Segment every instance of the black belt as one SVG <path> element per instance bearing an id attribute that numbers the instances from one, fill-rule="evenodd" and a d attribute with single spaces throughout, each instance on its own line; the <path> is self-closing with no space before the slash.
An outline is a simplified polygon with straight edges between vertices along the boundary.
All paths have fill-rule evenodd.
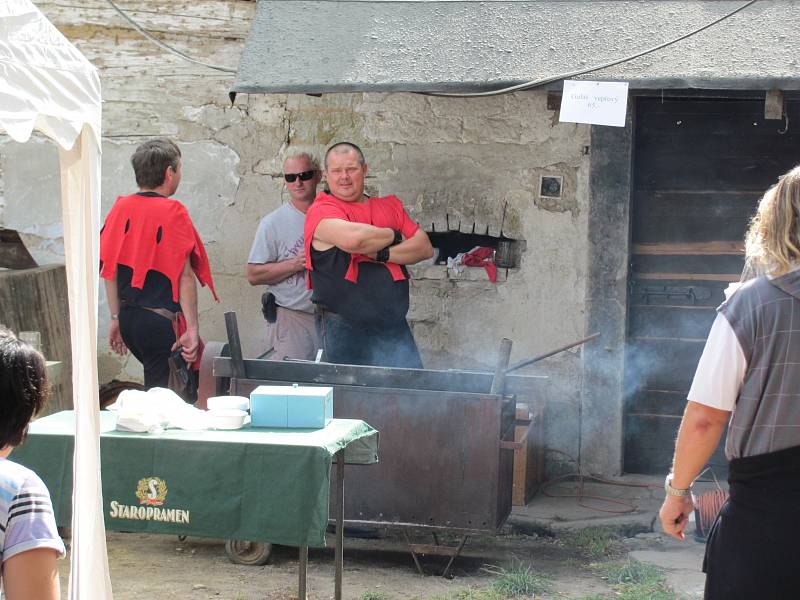
<path id="1" fill-rule="evenodd" d="M 180 313 L 181 312 L 174 312 L 162 307 L 147 307 L 131 303 L 125 300 L 120 300 L 121 308 L 137 308 L 153 312 L 171 321 L 175 321 Z"/>

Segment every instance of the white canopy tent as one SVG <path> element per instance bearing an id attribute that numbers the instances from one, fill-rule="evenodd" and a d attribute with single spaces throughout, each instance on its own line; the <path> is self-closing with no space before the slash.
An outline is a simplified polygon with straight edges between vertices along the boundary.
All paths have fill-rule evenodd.
<path id="1" fill-rule="evenodd" d="M 73 465 L 72 544 L 69 598 L 84 600 L 103 600 L 113 598 L 107 560 L 100 474 L 97 356 L 96 352 L 99 243 L 101 100 L 99 77 L 94 67 L 47 19 L 29 0 L 4 0 L 0 5 L 0 130 L 18 142 L 27 142 L 35 129 L 58 144 L 61 173 L 61 194 L 71 337 L 73 391 L 76 414 L 75 451 Z"/>

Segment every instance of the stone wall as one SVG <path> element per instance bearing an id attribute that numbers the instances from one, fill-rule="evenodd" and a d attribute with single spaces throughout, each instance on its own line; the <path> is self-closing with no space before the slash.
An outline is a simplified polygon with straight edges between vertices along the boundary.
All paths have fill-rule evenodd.
<path id="1" fill-rule="evenodd" d="M 321 96 L 239 95 L 232 107 L 227 94 L 234 76 L 193 64 L 163 50 L 137 33 L 103 0 L 86 0 L 80 3 L 35 0 L 40 9 L 100 70 L 103 89 L 103 217 L 118 194 L 135 189 L 128 157 L 139 142 L 153 136 L 172 136 L 184 151 L 183 181 L 176 196 L 186 203 L 207 246 L 221 303 L 201 290 L 201 331 L 205 339 L 224 339 L 223 311 L 236 310 L 246 354 L 256 355 L 265 349 L 258 289 L 249 287 L 242 272 L 258 219 L 285 200 L 281 177 L 281 155 L 290 145 L 320 153 L 333 141 L 350 140 L 364 147 L 369 166 L 368 191 L 397 194 L 427 231 L 458 230 L 526 240 L 520 268 L 502 270 L 497 284 L 490 283 L 482 270 L 470 269 L 460 275 L 439 266 L 415 267 L 410 318 L 427 366 L 438 368 L 491 368 L 502 336 L 514 340 L 512 361 L 530 357 L 584 336 L 587 254 L 589 127 L 558 123 L 556 112 L 547 109 L 546 92 L 534 91 L 483 99 L 445 99 L 412 94 L 346 94 Z M 0 209 L 0 224 L 21 230 L 34 256 L 42 262 L 63 261 L 58 193 L 57 153 L 46 141 L 21 145 L 0 141 Z M 154 1 L 146 3 L 120 2 L 132 18 L 161 39 L 200 61 L 236 68 L 256 3 L 242 0 Z M 550 375 L 547 444 L 575 456 L 577 452 L 577 405 L 581 396 L 581 353 L 570 351 L 527 371 Z M 100 381 L 141 377 L 136 360 L 119 361 L 104 342 L 109 315 L 100 293 Z M 560 201 L 542 200 L 537 193 L 542 174 L 562 175 L 564 192 Z"/>

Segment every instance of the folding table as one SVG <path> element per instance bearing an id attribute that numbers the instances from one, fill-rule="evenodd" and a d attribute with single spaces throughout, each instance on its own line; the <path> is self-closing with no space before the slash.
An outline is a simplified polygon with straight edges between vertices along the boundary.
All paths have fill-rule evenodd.
<path id="1" fill-rule="evenodd" d="M 342 577 L 342 530 L 344 495 L 344 464 L 369 464 L 377 462 L 378 432 L 361 420 L 335 419 L 326 427 L 318 430 L 246 428 L 232 431 L 211 430 L 201 431 L 167 430 L 159 434 L 114 431 L 116 414 L 101 410 L 101 454 L 104 516 L 107 529 L 131 532 L 161 533 L 268 542 L 299 547 L 299 598 L 305 599 L 308 547 L 324 547 L 329 514 L 331 466 L 335 459 L 337 471 L 334 499 L 336 528 L 335 561 L 335 599 L 341 599 Z M 31 424 L 27 440 L 13 452 L 11 459 L 33 469 L 44 481 L 50 491 L 58 525 L 70 526 L 71 516 L 73 438 L 75 427 L 74 411 L 64 411 L 40 419 Z"/>

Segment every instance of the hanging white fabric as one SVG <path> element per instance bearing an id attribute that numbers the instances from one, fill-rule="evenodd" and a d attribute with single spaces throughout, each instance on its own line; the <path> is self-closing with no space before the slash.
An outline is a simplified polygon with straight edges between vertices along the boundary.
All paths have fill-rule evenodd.
<path id="1" fill-rule="evenodd" d="M 73 361 L 73 384 L 76 415 L 75 450 L 73 460 L 72 545 L 69 598 L 84 600 L 110 600 L 112 596 L 107 557 L 100 472 L 100 435 L 97 363 L 97 316 L 99 241 L 100 153 L 90 129 L 85 127 L 80 137 L 70 150 L 60 150 L 62 205 L 67 280 L 70 300 L 71 346 Z"/>
<path id="2" fill-rule="evenodd" d="M 82 132 L 84 124 L 89 124 L 99 147 L 100 143 L 101 117 L 100 103 L 101 99 L 99 78 L 93 66 L 46 18 L 29 0 L 4 0 L 0 5 L 0 80 L 3 84 L 0 90 L 0 127 L 17 142 L 27 142 L 34 128 L 54 140 L 61 148 L 69 149 Z"/>
<path id="3" fill-rule="evenodd" d="M 4 0 L 0 5 L 0 129 L 19 142 L 26 142 L 35 129 L 57 142 L 60 149 L 62 212 L 70 318 L 74 407 L 76 411 L 75 451 L 73 463 L 72 543 L 69 595 L 70 600 L 112 600 L 112 592 L 107 559 L 100 473 L 97 359 L 96 353 L 99 244 L 101 98 L 99 77 L 94 67 L 44 16 L 29 0 Z"/>

